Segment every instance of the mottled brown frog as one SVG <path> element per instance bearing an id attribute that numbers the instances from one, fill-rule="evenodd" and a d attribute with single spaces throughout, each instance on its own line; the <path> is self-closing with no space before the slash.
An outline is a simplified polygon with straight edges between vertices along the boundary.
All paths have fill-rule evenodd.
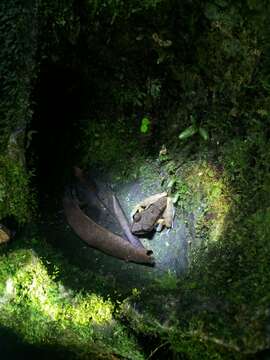
<path id="1" fill-rule="evenodd" d="M 156 194 L 147 198 L 138 204 L 133 211 L 132 214 L 133 221 L 131 229 L 132 233 L 138 235 L 143 235 L 150 232 L 154 230 L 155 226 L 157 231 L 161 231 L 165 225 L 166 228 L 171 228 L 172 226 L 175 210 L 171 199 L 166 192 L 162 193 Z"/>

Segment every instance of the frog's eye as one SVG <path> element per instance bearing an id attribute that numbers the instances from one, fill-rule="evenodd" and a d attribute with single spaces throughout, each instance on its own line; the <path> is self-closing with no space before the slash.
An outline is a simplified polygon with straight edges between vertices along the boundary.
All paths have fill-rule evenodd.
<path id="1" fill-rule="evenodd" d="M 138 212 L 134 214 L 133 219 L 136 223 L 137 222 L 140 221 L 141 217 L 141 214 Z"/>

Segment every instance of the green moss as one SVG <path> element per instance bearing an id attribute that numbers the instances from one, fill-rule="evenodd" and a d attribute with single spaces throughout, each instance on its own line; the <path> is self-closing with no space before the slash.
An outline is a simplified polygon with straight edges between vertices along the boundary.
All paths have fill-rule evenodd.
<path id="1" fill-rule="evenodd" d="M 104 120 L 89 121 L 88 125 L 82 130 L 82 140 L 79 149 L 81 154 L 81 161 L 82 165 L 87 167 L 90 165 L 94 167 L 98 166 L 102 169 L 106 169 L 106 172 L 111 172 L 113 176 L 124 178 L 132 178 L 136 171 L 133 169 L 137 168 L 139 163 L 141 164 L 143 158 L 138 139 L 134 134 L 133 129 L 129 128 L 124 119 L 118 119 L 114 122 L 110 119 Z M 127 167 L 127 162 L 130 165 Z"/>
<path id="2" fill-rule="evenodd" d="M 109 358 L 111 354 L 117 354 L 128 359 L 143 359 L 135 339 L 129 335 L 125 327 L 114 318 L 115 304 L 109 299 L 105 299 L 94 292 L 87 292 L 74 291 L 55 278 L 59 276 L 59 270 L 54 269 L 54 274 L 49 274 L 48 270 L 44 263 L 46 263 L 46 244 L 42 259 L 31 249 L 15 249 L 6 254 L 1 256 L 0 275 L 0 324 L 12 330 L 28 343 L 37 345 L 63 347 L 77 354 L 78 358 L 85 358 L 93 356 L 97 358 Z"/>
<path id="3" fill-rule="evenodd" d="M 16 161 L 16 156 L 24 157 L 24 148 L 16 148 L 16 144 L 9 144 L 11 134 L 20 129 L 23 134 L 32 117 L 31 102 L 30 98 L 32 89 L 32 85 L 36 74 L 36 60 L 35 58 L 37 46 L 37 4 L 31 1 L 26 3 L 19 0 L 13 0 L 11 1 L 2 1 L 0 5 L 0 40 L 2 44 L 2 50 L 0 56 L 2 80 L 2 86 L 0 104 L 0 125 L 1 129 L 0 142 L 1 153 L 0 158 L 0 219 L 7 217 L 14 217 L 17 222 L 21 224 L 30 220 L 33 213 L 34 197 L 29 188 L 29 176 L 20 161 Z M 9 156 L 5 155 L 8 151 Z"/>
<path id="4" fill-rule="evenodd" d="M 35 59 L 37 47 L 37 4 L 33 1 L 26 2 L 18 0 L 12 0 L 10 1 L 2 1 L 0 5 L 0 23 L 1 29 L 0 36 L 0 40 L 2 44 L 2 50 L 0 56 L 2 79 L 2 90 L 0 104 L 0 124 L 1 128 L 0 145 L 1 151 L 5 150 L 9 136 L 16 129 L 20 128 L 24 129 L 31 119 L 32 113 L 30 106 L 30 99 L 32 88 L 32 83 L 35 78 L 36 72 L 36 59 Z"/>
<path id="5" fill-rule="evenodd" d="M 193 360 L 206 359 L 204 360 L 211 359 L 211 360 L 240 359 L 238 360 L 245 358 L 241 355 L 227 350 L 226 348 L 222 349 L 222 343 L 221 345 L 217 339 L 217 344 L 208 340 L 207 338 L 198 336 L 198 333 L 194 332 L 191 329 L 190 333 L 184 334 L 180 332 L 176 331 L 172 331 L 169 336 L 169 341 L 175 353 L 178 353 L 186 356 L 187 359 Z"/>
<path id="6" fill-rule="evenodd" d="M 205 161 L 196 161 L 198 162 L 188 163 L 182 168 L 182 175 L 188 185 L 190 193 L 192 196 L 193 208 L 196 209 L 198 214 L 196 227 L 197 235 L 201 236 L 203 231 L 207 231 L 207 241 L 217 241 L 225 230 L 225 223 L 226 217 L 230 209 L 230 201 L 231 196 L 226 175 L 225 173 L 220 173 L 214 165 L 211 165 Z"/>
<path id="7" fill-rule="evenodd" d="M 183 154 L 181 159 L 178 159 L 173 152 L 166 150 L 166 156 L 162 155 L 159 156 L 159 162 L 162 169 L 163 177 L 161 180 L 163 187 L 172 197 L 173 201 L 177 208 L 178 216 L 187 218 L 189 213 L 193 213 L 195 218 L 196 236 L 200 241 L 204 239 L 204 245 L 210 241 L 217 241 L 225 230 L 226 218 L 230 209 L 232 200 L 231 199 L 232 195 L 230 190 L 228 177 L 226 172 L 218 170 L 218 164 L 213 164 L 205 155 L 203 160 L 200 156 L 190 162 Z"/>
<path id="8" fill-rule="evenodd" d="M 178 279 L 176 275 L 170 271 L 168 271 L 154 281 L 156 281 L 156 283 L 157 287 L 163 290 L 173 290 L 177 288 L 177 285 Z"/>
<path id="9" fill-rule="evenodd" d="M 95 98 L 89 108 L 95 108 L 98 120 L 87 123 L 79 146 L 83 166 L 102 164 L 108 172 L 109 167 L 117 167 L 118 176 L 142 173 L 150 183 L 151 176 L 143 166 L 138 166 L 139 153 L 146 148 L 136 135 L 140 130 L 135 118 L 143 118 L 149 110 L 151 122 L 149 142 L 167 141 L 175 145 L 176 152 L 185 153 L 176 142 L 179 132 L 190 125 L 191 115 L 210 134 L 208 144 L 202 144 L 195 136 L 182 164 L 167 158 L 163 184 L 172 194 L 182 213 L 197 210 L 196 236 L 206 241 L 193 254 L 189 273 L 176 281 L 168 276 L 156 283 L 152 289 L 143 290 L 135 304 L 141 303 L 141 312 L 135 311 L 129 302 L 130 324 L 135 331 L 161 337 L 164 342 L 168 341 L 173 350 L 190 358 L 215 358 L 226 357 L 226 350 L 231 358 L 261 350 L 269 347 L 269 230 L 270 155 L 269 150 L 269 27 L 265 25 L 269 17 L 269 4 L 265 1 L 232 2 L 220 1 L 200 3 L 147 1 L 133 2 L 126 6 L 119 2 L 85 4 L 85 9 L 74 6 L 73 1 L 65 1 L 61 4 L 48 0 L 36 7 L 32 1 L 9 0 L 0 2 L 1 39 L 4 46 L 0 56 L 3 91 L 0 104 L 1 131 L 0 146 L 4 150 L 11 132 L 18 127 L 25 128 L 31 118 L 30 95 L 36 67 L 35 59 L 38 33 L 40 54 L 48 63 L 81 68 L 91 84 Z M 132 358 L 141 358 L 134 338 L 129 338 L 126 329 L 113 320 L 112 314 L 115 309 L 113 302 L 96 294 L 70 293 L 69 288 L 48 272 L 48 268 L 38 255 L 29 250 L 22 251 L 14 250 L 1 258 L 1 322 L 13 329 L 28 341 L 63 345 L 88 354 L 96 347 L 106 354 L 111 352 Z M 12 215 L 21 223 L 29 221 L 31 209 L 31 195 L 29 189 L 29 178 L 22 167 L 2 155 L 0 159 L 0 218 Z M 208 160 L 202 162 L 195 154 L 211 148 L 217 153 L 213 156 L 225 170 L 221 171 Z M 156 95 L 147 90 L 147 83 L 156 85 Z M 106 292 L 106 287 L 99 278 L 98 288 Z M 77 278 L 87 280 L 84 274 L 79 273 Z M 40 26 L 37 32 L 37 18 Z"/>
<path id="10" fill-rule="evenodd" d="M 0 156 L 0 219 L 9 216 L 13 216 L 20 224 L 30 221 L 35 211 L 34 209 L 35 205 L 35 194 L 31 190 L 29 184 L 30 177 L 22 164 L 11 159 L 7 156 Z"/>
<path id="11" fill-rule="evenodd" d="M 238 146 L 224 148 L 225 156 L 217 162 L 198 159 L 192 161 L 186 160 L 180 164 L 170 155 L 162 163 L 168 175 L 164 182 L 164 188 L 168 187 L 174 196 L 179 190 L 178 203 L 185 209 L 181 216 L 190 211 L 195 211 L 196 227 L 196 236 L 203 241 L 196 244 L 190 255 L 190 267 L 188 273 L 173 281 L 168 277 L 162 278 L 150 287 L 124 302 L 122 310 L 135 331 L 160 337 L 160 344 L 166 342 L 171 349 L 180 356 L 184 354 L 191 359 L 203 358 L 216 359 L 241 359 L 267 348 L 270 340 L 266 325 L 270 319 L 267 305 L 269 301 L 269 252 L 269 207 L 266 199 L 259 204 L 258 200 L 268 190 L 267 185 L 264 160 L 268 153 L 265 142 L 256 143 L 257 152 L 260 156 L 254 169 L 249 167 L 250 150 L 255 150 L 255 141 L 237 141 Z M 262 182 L 265 186 L 261 187 Z"/>

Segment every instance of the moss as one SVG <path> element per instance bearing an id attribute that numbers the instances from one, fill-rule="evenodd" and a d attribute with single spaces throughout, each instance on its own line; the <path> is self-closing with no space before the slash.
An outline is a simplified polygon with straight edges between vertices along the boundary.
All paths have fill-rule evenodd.
<path id="1" fill-rule="evenodd" d="M 168 341 L 174 352 L 193 358 L 241 357 L 269 347 L 269 222 L 270 191 L 269 162 L 269 70 L 269 31 L 265 24 L 269 17 L 269 6 L 264 2 L 254 1 L 234 3 L 222 1 L 191 5 L 186 2 L 163 2 L 151 1 L 138 6 L 134 2 L 126 8 L 120 1 L 100 6 L 96 1 L 84 9 L 73 5 L 73 1 L 66 1 L 60 6 L 49 0 L 41 3 L 38 10 L 30 0 L 27 8 L 20 0 L 2 1 L 0 6 L 1 38 L 4 45 L 1 56 L 1 69 L 3 74 L 3 97 L 0 106 L 2 134 L 0 144 L 4 150 L 9 135 L 17 126 L 24 128 L 31 116 L 29 95 L 36 65 L 37 17 L 41 20 L 39 44 L 41 57 L 67 65 L 80 67 L 84 62 L 77 57 L 85 58 L 84 71 L 93 85 L 94 100 L 90 107 L 98 107 L 102 114 L 83 128 L 83 140 L 79 145 L 83 166 L 103 164 L 103 168 L 116 167 L 119 176 L 142 173 L 151 181 L 143 167 L 138 166 L 139 153 L 145 148 L 137 136 L 134 114 L 150 110 L 151 126 L 154 135 L 150 140 L 162 139 L 174 144 L 178 133 L 190 124 L 190 115 L 194 114 L 196 122 L 210 133 L 208 151 L 212 145 L 225 169 L 221 171 L 208 160 L 201 161 L 196 154 L 205 146 L 196 141 L 190 143 L 190 152 L 181 164 L 169 157 L 166 162 L 163 184 L 172 194 L 182 216 L 191 211 L 196 212 L 196 237 L 204 240 L 201 247 L 192 253 L 190 271 L 176 281 L 170 277 L 162 279 L 150 289 L 144 289 L 134 300 L 130 299 L 125 313 L 134 331 L 161 337 L 162 341 Z M 142 358 L 135 341 L 112 316 L 115 309 L 113 302 L 97 294 L 96 288 L 106 290 L 101 278 L 91 293 L 73 293 L 47 270 L 48 253 L 43 252 L 45 260 L 32 251 L 14 249 L 1 260 L 1 322 L 13 329 L 28 341 L 34 343 L 62 344 L 82 354 L 113 353 L 132 358 Z M 0 156 L 0 217 L 13 215 L 20 224 L 29 220 L 31 205 L 28 177 L 20 165 Z M 147 82 L 157 84 L 155 97 L 146 92 Z M 112 119 L 116 107 L 133 120 L 126 122 L 122 115 Z M 78 273 L 78 278 L 87 280 L 84 274 Z M 218 144 L 226 142 L 221 150 Z M 39 248 L 33 243 L 27 247 Z"/>
<path id="2" fill-rule="evenodd" d="M 78 358 L 110 358 L 111 353 L 130 359 L 144 359 L 135 340 L 128 332 L 126 328 L 114 319 L 115 305 L 111 299 L 106 299 L 94 292 L 83 292 L 69 288 L 59 280 L 59 271 L 56 267 L 50 275 L 46 266 L 48 251 L 48 246 L 44 246 L 42 259 L 34 250 L 16 248 L 1 256 L 0 275 L 0 324 L 12 330 L 28 343 L 43 346 L 63 347 L 77 354 Z M 21 239 L 20 245 L 28 243 Z M 57 254 L 53 255 L 57 258 Z"/>
<path id="3" fill-rule="evenodd" d="M 24 129 L 31 119 L 32 114 L 30 100 L 32 85 L 36 75 L 36 59 L 35 59 L 37 47 L 37 3 L 33 1 L 26 2 L 18 0 L 2 1 L 0 5 L 0 25 L 1 27 L 0 38 L 2 45 L 2 50 L 0 56 L 2 79 L 2 88 L 0 104 L 0 124 L 1 128 L 0 145 L 1 151 L 5 150 L 9 136 L 14 130 L 19 128 Z"/>
<path id="4" fill-rule="evenodd" d="M 0 156 L 0 219 L 6 217 L 13 216 L 17 222 L 21 224 L 27 222 L 29 222 L 35 212 L 35 194 L 31 190 L 29 185 L 30 183 L 30 175 L 26 171 L 25 167 L 21 163 L 11 159 L 7 156 Z"/>
<path id="5" fill-rule="evenodd" d="M 139 140 L 134 133 L 134 129 L 130 128 L 127 122 L 122 117 L 112 122 L 112 119 L 94 120 L 89 121 L 82 129 L 82 139 L 80 145 L 78 145 L 81 156 L 81 162 L 82 166 L 89 167 L 89 165 L 93 167 L 98 167 L 103 170 L 106 169 L 106 172 L 110 172 L 115 179 L 129 179 L 137 176 L 136 169 L 142 164 L 144 156 L 141 149 Z M 130 165 L 127 167 L 127 162 Z"/>
<path id="6" fill-rule="evenodd" d="M 191 360 L 208 359 L 214 360 L 229 359 L 233 360 L 234 359 L 245 359 L 242 355 L 222 348 L 218 342 L 216 343 L 208 342 L 206 338 L 201 337 L 191 331 L 190 330 L 190 334 L 184 334 L 180 332 L 176 331 L 172 331 L 169 336 L 169 341 L 175 353 L 178 353 L 186 356 L 186 358 Z"/>
<path id="7" fill-rule="evenodd" d="M 225 230 L 226 217 L 230 209 L 231 195 L 229 190 L 228 181 L 225 173 L 220 173 L 217 168 L 206 161 L 196 161 L 198 162 L 188 163 L 182 170 L 182 175 L 189 188 L 189 190 L 192 195 L 193 208 L 198 210 L 199 214 L 197 221 L 196 228 L 197 236 L 201 237 L 203 231 L 206 231 L 205 239 L 208 241 L 217 241 Z"/>
<path id="8" fill-rule="evenodd" d="M 13 217 L 17 222 L 21 224 L 30 220 L 34 209 L 34 197 L 29 186 L 29 175 L 23 165 L 24 156 L 23 145 L 19 147 L 15 146 L 13 142 L 8 143 L 14 132 L 20 130 L 21 134 L 25 134 L 25 130 L 31 119 L 32 114 L 30 97 L 32 89 L 32 85 L 36 75 L 37 26 L 37 5 L 34 1 L 24 2 L 17 0 L 10 1 L 2 1 L 0 5 L 0 28 L 1 26 L 0 38 L 2 45 L 2 50 L 0 56 L 2 78 L 2 82 L 0 106 L 0 125 L 1 129 L 0 144 L 1 151 L 0 160 L 0 219 L 7 217 Z M 17 162 L 17 157 L 20 157 Z"/>
<path id="9" fill-rule="evenodd" d="M 263 165 L 259 157 L 256 169 L 251 170 L 247 164 L 250 149 L 254 149 L 254 141 L 250 143 L 244 142 L 237 153 L 236 148 L 227 149 L 226 156 L 215 162 L 208 159 L 186 160 L 180 164 L 171 155 L 162 160 L 166 178 L 164 184 L 174 194 L 180 191 L 178 202 L 185 211 L 181 213 L 181 217 L 193 210 L 196 215 L 196 236 L 204 241 L 197 243 L 190 255 L 190 267 L 188 272 L 177 279 L 164 278 L 124 302 L 122 311 L 135 331 L 160 338 L 160 344 L 167 342 L 171 349 L 180 356 L 184 354 L 191 359 L 201 358 L 218 359 L 241 359 L 267 348 L 270 340 L 267 325 L 269 321 L 269 313 L 267 305 L 269 301 L 269 246 L 269 208 L 264 201 L 261 205 L 257 203 L 258 194 L 253 184 L 261 184 L 263 170 L 259 168 Z M 267 151 L 262 143 L 261 153 L 265 158 Z M 251 193 L 253 207 L 249 207 Z M 265 209 L 254 209 L 266 205 Z M 232 152 L 233 158 L 227 155 Z M 265 187 L 259 191 L 267 191 Z M 247 184 L 251 185 L 246 189 Z"/>
<path id="10" fill-rule="evenodd" d="M 219 168 L 217 162 L 215 165 L 210 159 L 210 155 L 199 156 L 195 159 L 190 161 L 182 153 L 182 158 L 178 159 L 172 151 L 166 150 L 166 155 L 159 155 L 160 171 L 163 175 L 161 182 L 164 188 L 172 197 L 177 208 L 178 216 L 185 217 L 187 224 L 189 221 L 188 217 L 191 212 L 194 215 L 196 232 L 195 236 L 198 241 L 194 238 L 194 245 L 196 246 L 204 239 L 204 246 L 208 242 L 217 241 L 225 230 L 225 225 L 227 221 L 227 216 L 230 210 L 233 196 L 231 192 L 227 173 Z"/>
<path id="11" fill-rule="evenodd" d="M 163 275 L 156 279 L 155 279 L 157 287 L 163 290 L 172 290 L 177 289 L 177 287 L 178 279 L 176 275 L 169 270 L 166 273 L 162 274 Z"/>

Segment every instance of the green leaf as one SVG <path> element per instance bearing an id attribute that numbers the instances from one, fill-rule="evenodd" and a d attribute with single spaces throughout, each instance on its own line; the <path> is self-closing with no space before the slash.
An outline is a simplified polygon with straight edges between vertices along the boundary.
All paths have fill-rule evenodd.
<path id="1" fill-rule="evenodd" d="M 145 116 L 142 120 L 140 129 L 141 133 L 147 133 L 149 131 L 150 127 L 150 123 L 151 123 L 149 119 L 146 117 Z"/>
<path id="2" fill-rule="evenodd" d="M 199 129 L 199 133 L 202 138 L 206 141 L 210 138 L 209 137 L 208 133 L 204 128 L 200 127 Z"/>
<path id="3" fill-rule="evenodd" d="M 192 136 L 198 131 L 197 127 L 194 125 L 192 125 L 190 126 L 180 133 L 179 138 L 181 140 L 183 140 Z"/>

